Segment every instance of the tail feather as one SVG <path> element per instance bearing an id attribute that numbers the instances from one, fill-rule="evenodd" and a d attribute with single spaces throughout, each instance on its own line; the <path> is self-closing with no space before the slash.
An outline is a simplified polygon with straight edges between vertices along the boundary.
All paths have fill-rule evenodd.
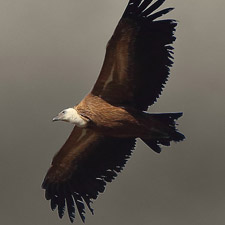
<path id="1" fill-rule="evenodd" d="M 164 123 L 168 123 L 169 126 L 174 126 L 177 124 L 174 122 L 184 114 L 181 112 L 177 112 L 179 113 L 163 113 L 149 114 L 152 118 L 156 118 L 155 119 L 160 121 Z"/>
<path id="2" fill-rule="evenodd" d="M 151 149 L 157 153 L 160 153 L 161 152 L 161 148 L 158 144 L 157 141 L 153 140 L 142 139 L 143 142 L 144 140 L 144 143 L 148 145 Z"/>
<path id="3" fill-rule="evenodd" d="M 176 120 L 182 116 L 184 114 L 180 112 L 181 113 L 170 113 L 152 114 L 148 114 L 151 118 L 152 119 L 156 120 L 161 123 L 162 134 L 163 133 L 167 132 L 168 137 L 160 137 L 152 139 L 153 138 L 147 139 L 142 139 L 152 150 L 158 153 L 162 152 L 161 151 L 161 145 L 168 146 L 170 146 L 170 141 L 179 142 L 185 139 L 185 136 L 181 133 L 177 131 L 176 124 Z"/>

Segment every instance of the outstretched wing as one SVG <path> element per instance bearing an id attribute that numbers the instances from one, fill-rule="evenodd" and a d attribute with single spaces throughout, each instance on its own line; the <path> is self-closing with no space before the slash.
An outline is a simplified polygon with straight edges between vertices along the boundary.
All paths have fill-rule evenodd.
<path id="1" fill-rule="evenodd" d="M 161 93 L 164 86 L 168 78 L 170 69 L 173 63 L 171 54 L 173 49 L 170 45 L 176 39 L 173 35 L 177 23 L 173 20 L 156 20 L 156 19 L 172 10 L 172 8 L 168 8 L 155 13 L 152 13 L 161 6 L 165 0 L 158 0 L 153 4 L 151 6 L 152 0 L 130 0 L 128 5 L 113 35 L 108 44 L 105 58 L 101 72 L 92 91 L 93 94 L 99 96 L 110 103 L 118 105 L 129 105 L 137 108 L 141 110 L 147 110 L 148 106 L 154 103 Z"/>
<path id="2" fill-rule="evenodd" d="M 64 145 L 54 158 L 51 166 L 46 176 L 42 185 L 43 189 L 45 189 L 45 193 L 46 199 L 51 201 L 51 206 L 52 210 L 58 209 L 59 218 L 63 218 L 66 206 L 71 222 L 73 222 L 75 217 L 75 208 L 77 210 L 84 223 L 85 217 L 85 203 L 93 214 L 93 210 L 89 204 L 92 203 L 92 199 L 96 199 L 99 193 L 103 192 L 105 188 L 106 182 L 111 182 L 123 168 L 127 160 L 130 156 L 135 145 L 135 139 L 131 138 L 129 139 L 109 138 L 103 137 L 96 133 L 88 129 L 84 129 L 75 127 L 68 139 Z"/>

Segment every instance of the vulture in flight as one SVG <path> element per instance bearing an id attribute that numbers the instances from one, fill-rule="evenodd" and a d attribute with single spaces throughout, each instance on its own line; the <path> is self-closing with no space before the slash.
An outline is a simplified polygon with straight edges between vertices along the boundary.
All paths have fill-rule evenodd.
<path id="1" fill-rule="evenodd" d="M 171 141 L 178 142 L 184 140 L 185 136 L 177 131 L 175 122 L 183 113 L 146 113 L 147 109 L 157 100 L 168 78 L 172 61 L 173 48 L 171 44 L 175 41 L 174 32 L 177 24 L 175 20 L 167 19 L 162 20 L 158 18 L 174 9 L 172 8 L 157 10 L 166 0 L 130 0 L 107 46 L 104 62 L 99 76 L 91 92 L 76 106 L 63 110 L 52 121 L 65 121 L 76 125 L 68 139 L 53 159 L 52 164 L 43 182 L 42 186 L 45 191 L 45 198 L 50 201 L 52 211 L 57 208 L 59 217 L 62 218 L 66 209 L 72 223 L 78 213 L 84 223 L 86 207 L 93 213 L 91 204 L 105 188 L 107 182 L 111 182 L 123 168 L 134 150 L 136 139 L 139 138 L 155 152 L 160 153 L 162 145 L 169 146 Z"/>

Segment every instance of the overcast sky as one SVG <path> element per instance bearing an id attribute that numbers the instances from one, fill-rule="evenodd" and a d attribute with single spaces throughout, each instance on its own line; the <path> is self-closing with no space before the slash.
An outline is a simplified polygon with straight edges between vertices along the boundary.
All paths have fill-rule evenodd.
<path id="1" fill-rule="evenodd" d="M 98 76 L 104 56 L 106 44 L 119 20 L 128 1 L 121 0 L 0 0 L 0 97 L 1 109 L 0 114 L 1 122 L 0 131 L 1 135 L 0 168 L 0 224 L 9 225 L 51 225 L 70 224 L 67 215 L 61 222 L 56 212 L 51 212 L 49 204 L 44 198 L 44 192 L 40 186 L 54 154 L 62 145 L 72 129 L 71 124 L 51 122 L 52 118 L 62 109 L 76 104 L 87 94 Z M 225 162 L 225 127 L 224 112 L 225 108 L 224 73 L 225 46 L 224 11 L 225 3 L 221 0 L 203 0 L 193 1 L 167 0 L 163 7 L 176 7 L 169 17 L 180 21 L 176 34 L 177 40 L 175 44 L 175 63 L 168 83 L 159 101 L 149 110 L 156 112 L 167 112 L 184 111 L 184 116 L 179 121 L 179 128 L 187 137 L 186 141 L 163 149 L 159 156 L 139 141 L 133 156 L 124 170 L 114 182 L 108 185 L 106 191 L 94 202 L 95 216 L 87 215 L 86 225 L 148 225 L 223 225 L 225 220 Z M 78 217 L 76 224 L 82 224 Z"/>

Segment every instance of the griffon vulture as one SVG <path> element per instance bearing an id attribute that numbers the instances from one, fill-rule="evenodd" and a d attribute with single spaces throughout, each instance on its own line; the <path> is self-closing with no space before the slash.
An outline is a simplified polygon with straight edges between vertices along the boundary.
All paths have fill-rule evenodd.
<path id="1" fill-rule="evenodd" d="M 171 44 L 175 41 L 174 33 L 177 22 L 170 19 L 158 20 L 161 16 L 169 12 L 174 8 L 168 8 L 155 12 L 166 0 L 157 0 L 153 4 L 151 0 L 130 0 L 126 9 L 114 32 L 107 46 L 105 58 L 100 74 L 92 90 L 77 106 L 63 110 L 52 121 L 66 121 L 75 125 L 74 129 L 66 142 L 54 158 L 42 185 L 46 199 L 50 200 L 52 210 L 58 209 L 58 216 L 62 218 L 66 208 L 71 222 L 75 220 L 75 211 L 77 211 L 84 222 L 85 218 L 85 204 L 93 214 L 91 206 L 92 200 L 96 199 L 99 193 L 103 192 L 107 182 L 111 182 L 123 168 L 134 150 L 136 139 L 139 138 L 147 144 L 155 152 L 160 153 L 161 145 L 169 146 L 171 141 L 178 142 L 184 139 L 184 135 L 178 132 L 175 126 L 175 120 L 182 116 L 182 113 L 167 113 L 151 114 L 146 112 L 149 106 L 157 100 L 168 78 L 173 57 L 171 56 L 173 48 Z"/>

